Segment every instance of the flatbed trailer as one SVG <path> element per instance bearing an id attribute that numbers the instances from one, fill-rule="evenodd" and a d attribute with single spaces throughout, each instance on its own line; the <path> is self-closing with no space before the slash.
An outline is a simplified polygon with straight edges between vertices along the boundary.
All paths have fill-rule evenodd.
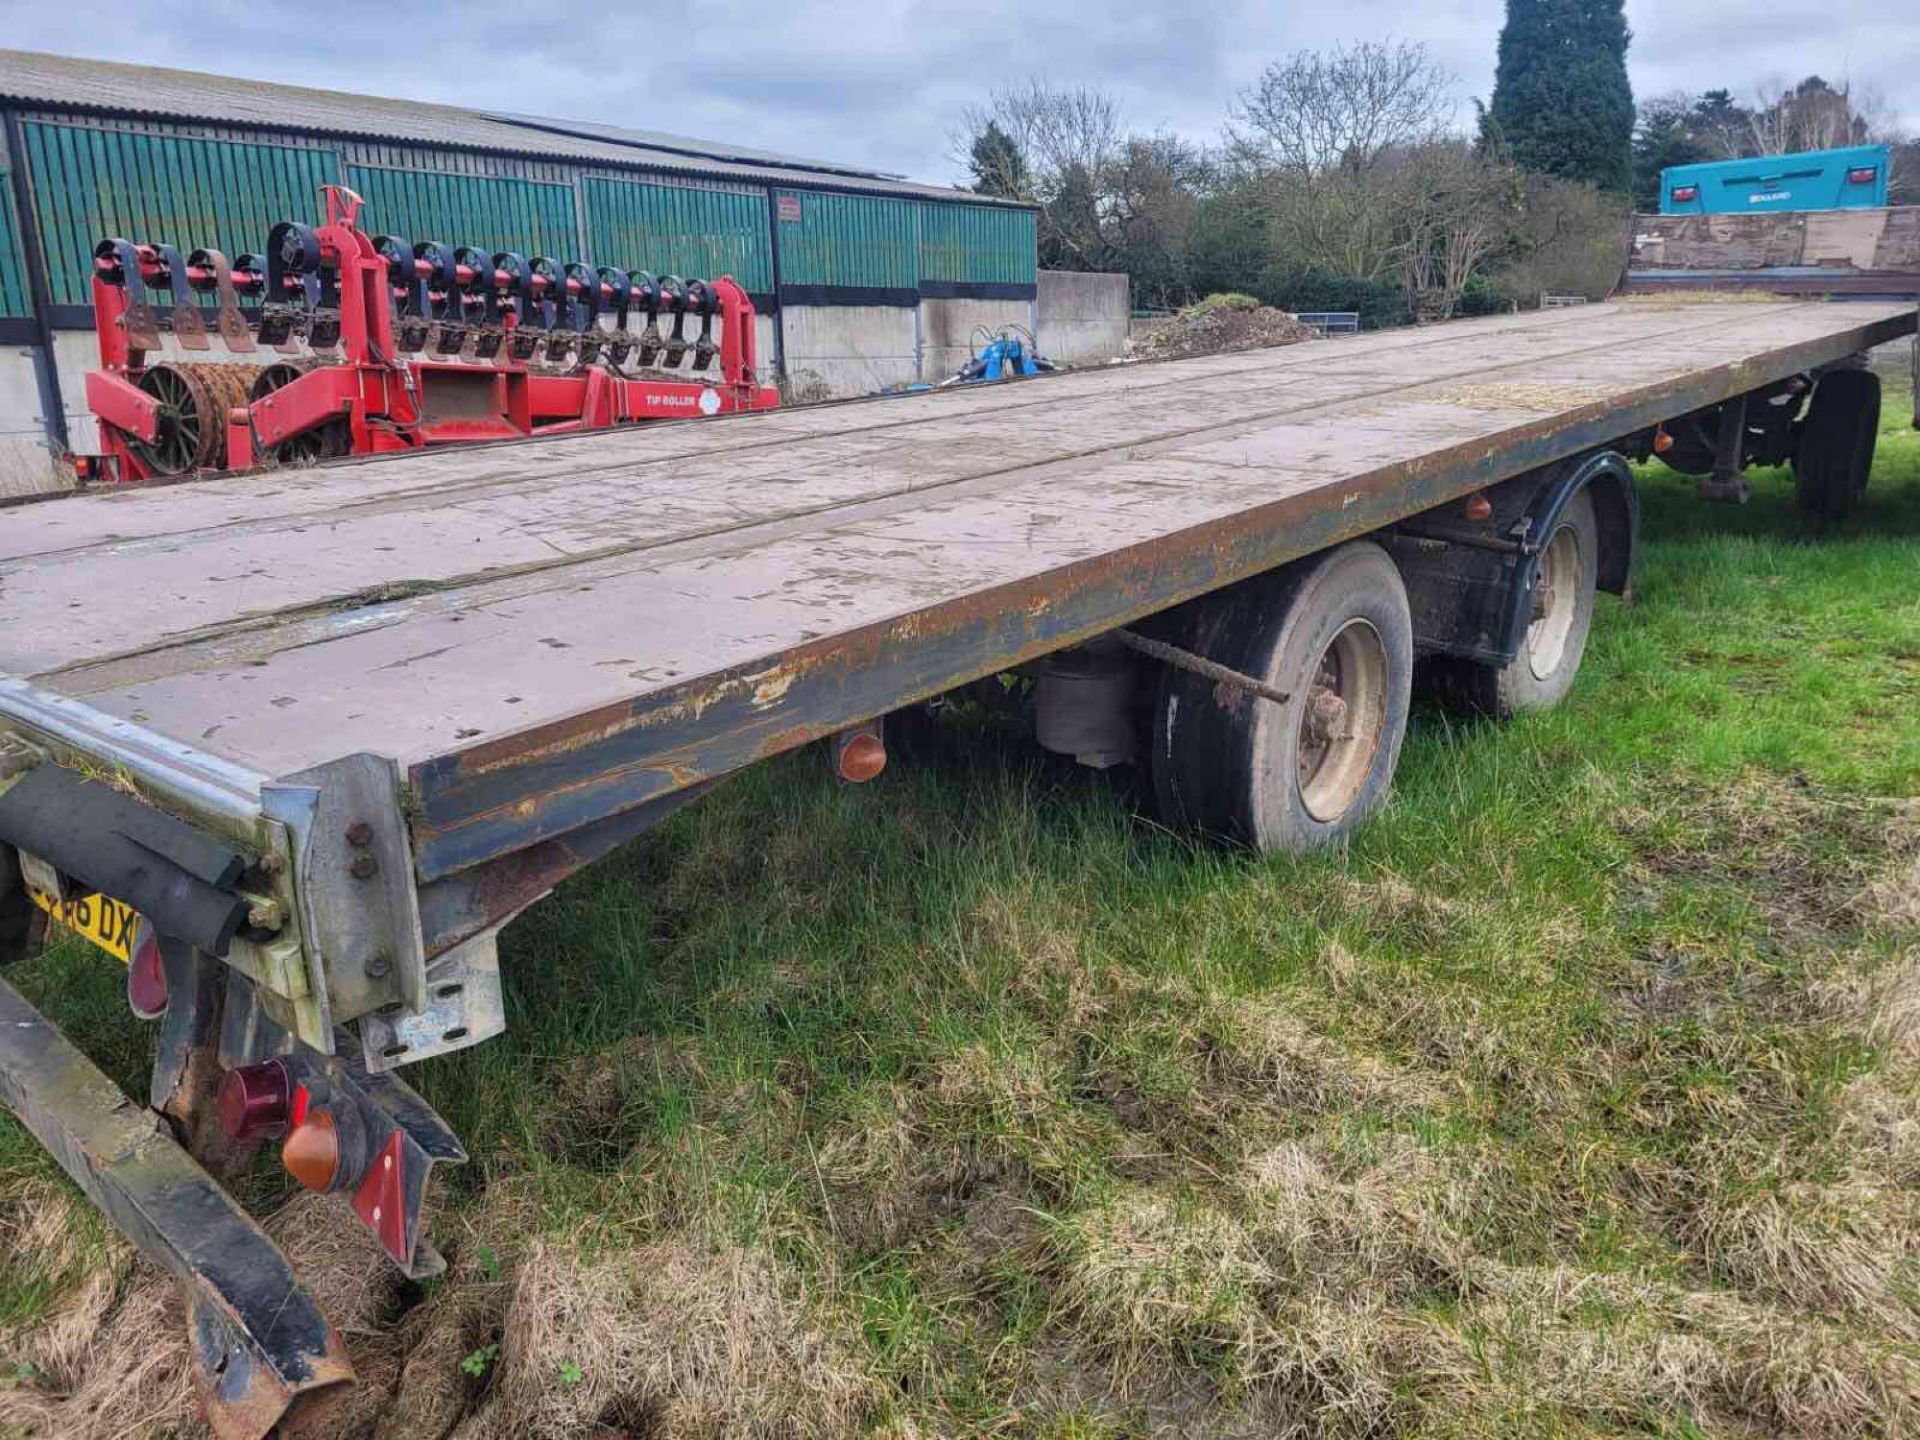
<path id="1" fill-rule="evenodd" d="M 1638 518 L 1626 456 L 1660 455 L 1736 499 L 1745 463 L 1794 458 L 1810 510 L 1831 517 L 1858 499 L 1878 404 L 1855 357 L 1915 330 L 1914 302 L 1661 295 L 985 387 L 55 498 L 0 512 L 0 961 L 47 909 L 120 942 L 136 1007 L 162 1016 L 149 1115 L 101 1102 L 103 1078 L 11 989 L 0 982 L 0 1091 L 96 1200 L 193 1290 L 198 1375 L 218 1432 L 251 1436 L 318 1408 L 350 1375 L 337 1339 L 279 1255 L 209 1176 L 270 1137 L 303 1184 L 342 1191 L 408 1274 L 435 1268 L 418 1212 L 430 1166 L 462 1158 L 458 1142 L 393 1072 L 501 1031 L 498 929 L 564 878 L 753 762 L 822 739 L 849 780 L 879 768 L 888 714 L 1023 666 L 1036 675 L 1041 742 L 1095 764 L 1140 760 L 1171 817 L 1264 846 L 1337 840 L 1377 802 L 1392 774 L 1417 659 L 1442 692 L 1500 712 L 1553 703 L 1573 681 L 1596 588 L 1627 592 Z"/>

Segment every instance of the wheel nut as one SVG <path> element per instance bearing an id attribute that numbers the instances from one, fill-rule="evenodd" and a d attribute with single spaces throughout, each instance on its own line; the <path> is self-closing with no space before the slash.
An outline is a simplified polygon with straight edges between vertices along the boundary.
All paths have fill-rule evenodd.
<path id="1" fill-rule="evenodd" d="M 369 845 L 373 837 L 373 831 L 370 823 L 364 820 L 358 820 L 349 825 L 345 832 L 345 837 L 349 844 L 357 848 Z"/>
<path id="2" fill-rule="evenodd" d="M 376 857 L 370 853 L 362 853 L 354 857 L 349 866 L 351 875 L 358 879 L 368 879 L 375 875 L 379 869 Z"/>

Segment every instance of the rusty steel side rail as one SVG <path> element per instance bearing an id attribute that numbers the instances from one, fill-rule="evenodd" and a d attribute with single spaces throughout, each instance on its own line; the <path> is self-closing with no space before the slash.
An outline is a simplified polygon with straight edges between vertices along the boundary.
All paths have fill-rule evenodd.
<path id="1" fill-rule="evenodd" d="M 173 1138 L 158 1115 L 134 1103 L 9 985 L 0 980 L 0 1095 L 75 1182 L 145 1256 L 183 1280 L 189 1296 L 193 1370 L 212 1428 L 220 1440 L 258 1440 L 280 1425 L 311 1414 L 355 1377 L 343 1344 L 278 1248 Z"/>
<path id="2" fill-rule="evenodd" d="M 65 763 L 109 771 L 132 781 L 142 791 L 180 810 L 184 819 L 252 846 L 262 842 L 261 790 L 268 778 L 218 756 L 181 744 L 144 727 L 14 676 L 0 673 L 0 731 L 14 730 Z"/>
<path id="3" fill-rule="evenodd" d="M 409 771 L 415 864 L 426 883 L 492 863 L 901 707 L 1066 647 L 1311 553 L 1371 532 L 1497 482 L 1618 442 L 1625 437 L 1914 331 L 1913 316 L 1895 316 L 1568 410 L 1521 428 L 1492 446 L 1480 439 L 1374 471 L 1337 487 L 1284 497 L 1269 504 L 789 650 L 779 660 L 785 691 L 773 707 L 756 703 L 753 676 L 765 672 L 765 658 L 642 697 L 419 762 Z"/>

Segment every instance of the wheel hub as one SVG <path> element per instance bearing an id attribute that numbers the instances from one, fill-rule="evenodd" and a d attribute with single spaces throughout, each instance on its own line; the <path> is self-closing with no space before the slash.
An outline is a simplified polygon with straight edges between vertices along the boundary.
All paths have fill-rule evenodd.
<path id="1" fill-rule="evenodd" d="M 1316 668 L 1314 679 L 1301 707 L 1296 745 L 1296 777 L 1302 804 L 1315 819 L 1327 824 L 1339 820 L 1361 795 L 1373 765 L 1386 719 L 1387 657 L 1380 634 L 1366 619 L 1353 619 L 1331 639 Z"/>
<path id="2" fill-rule="evenodd" d="M 1581 581 L 1582 560 L 1576 532 L 1571 525 L 1558 526 L 1541 560 L 1534 590 L 1532 617 L 1527 636 L 1527 662 L 1536 679 L 1550 679 L 1563 663 L 1574 624 Z"/>

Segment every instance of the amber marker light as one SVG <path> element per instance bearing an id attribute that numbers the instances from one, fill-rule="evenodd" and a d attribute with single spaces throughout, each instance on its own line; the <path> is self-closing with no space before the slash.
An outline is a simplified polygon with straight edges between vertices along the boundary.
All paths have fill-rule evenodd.
<path id="1" fill-rule="evenodd" d="M 289 1173 L 308 1190 L 323 1192 L 333 1188 L 340 1169 L 340 1141 L 334 1117 L 325 1108 L 313 1108 L 287 1137 L 282 1148 L 282 1163 Z"/>
<path id="2" fill-rule="evenodd" d="M 847 737 L 838 747 L 836 757 L 836 769 L 840 778 L 850 783 L 864 783 L 877 777 L 885 768 L 887 761 L 886 747 L 880 736 L 870 731 L 861 731 Z"/>

